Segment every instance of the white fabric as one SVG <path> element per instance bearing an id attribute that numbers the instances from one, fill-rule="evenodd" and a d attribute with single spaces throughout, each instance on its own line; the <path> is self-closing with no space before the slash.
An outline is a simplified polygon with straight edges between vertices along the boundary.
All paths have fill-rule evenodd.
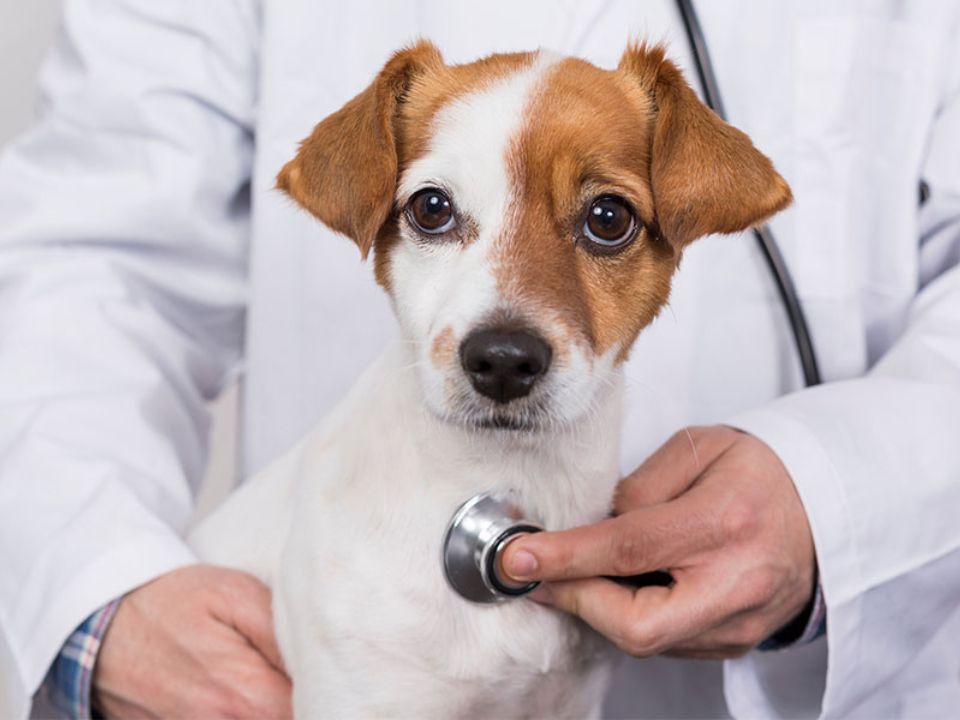
<path id="1" fill-rule="evenodd" d="M 0 157 L 0 717 L 22 717 L 50 661 L 69 632 L 96 606 L 164 571 L 192 561 L 180 538 L 205 461 L 206 403 L 244 367 L 244 461 L 254 471 L 294 442 L 339 399 L 394 331 L 389 305 L 351 244 L 325 230 L 272 190 L 274 174 L 314 123 L 363 88 L 393 49 L 421 34 L 439 43 L 449 61 L 467 61 L 492 51 L 547 46 L 612 67 L 628 37 L 670 39 L 672 56 L 691 66 L 683 33 L 670 1 L 316 2 L 73 0 L 66 3 L 64 31 L 44 70 L 41 120 Z M 663 659 L 625 662 L 607 713 L 626 716 L 950 716 L 960 700 L 960 443 L 960 29 L 956 2 L 711 0 L 698 5 L 730 116 L 770 156 L 795 190 L 796 203 L 773 223 L 809 316 L 828 386 L 801 392 L 795 354 L 772 283 L 749 236 L 707 238 L 690 247 L 668 310 L 641 336 L 628 367 L 630 398 L 623 465 L 628 470 L 681 424 L 728 421 L 757 434 L 780 454 L 797 484 L 813 528 L 829 618 L 829 640 L 721 665 Z M 918 211 L 919 178 L 931 184 L 930 200 Z"/>

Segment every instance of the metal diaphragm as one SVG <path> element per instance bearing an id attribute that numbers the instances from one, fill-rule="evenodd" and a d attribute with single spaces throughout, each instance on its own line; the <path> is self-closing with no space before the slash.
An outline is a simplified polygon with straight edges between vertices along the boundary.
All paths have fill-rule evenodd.
<path id="1" fill-rule="evenodd" d="M 543 531 L 539 525 L 523 518 L 521 510 L 508 498 L 484 492 L 466 501 L 454 514 L 445 532 L 442 553 L 444 573 L 451 587 L 463 598 L 478 603 L 495 603 L 526 595 L 538 586 L 539 582 L 515 583 L 499 576 L 497 569 L 500 556 L 508 543 L 520 535 Z"/>

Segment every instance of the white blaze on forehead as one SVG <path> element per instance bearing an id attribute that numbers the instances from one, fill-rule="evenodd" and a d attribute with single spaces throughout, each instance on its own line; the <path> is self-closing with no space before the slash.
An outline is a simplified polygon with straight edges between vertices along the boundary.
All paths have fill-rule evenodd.
<path id="1" fill-rule="evenodd" d="M 402 207 L 417 190 L 435 185 L 449 192 L 460 217 L 470 217 L 476 236 L 465 246 L 439 238 L 434 242 L 420 242 L 408 237 L 391 249 L 390 276 L 394 306 L 404 332 L 419 347 L 418 369 L 427 403 L 441 413 L 445 412 L 447 391 L 450 382 L 465 387 L 465 380 L 456 361 L 450 367 L 438 368 L 428 359 L 433 340 L 443 332 L 451 332 L 453 342 L 459 343 L 502 304 L 492 266 L 492 246 L 500 234 L 510 203 L 518 200 L 518 189 L 512 186 L 507 157 L 514 140 L 523 129 L 525 110 L 545 71 L 560 58 L 541 52 L 534 56 L 529 64 L 506 76 L 493 78 L 479 89 L 454 100 L 436 113 L 425 153 L 406 168 L 397 191 L 398 206 Z"/>
<path id="2" fill-rule="evenodd" d="M 439 111 L 434 119 L 431 138 L 426 152 L 408 167 L 398 188 L 398 199 L 402 202 L 422 187 L 439 184 L 450 191 L 459 210 L 475 219 L 484 235 L 498 229 L 513 193 L 507 163 L 508 150 L 522 129 L 525 109 L 540 80 L 548 68 L 562 58 L 542 50 L 536 54 L 529 65 L 505 77 L 495 79 L 480 89 L 458 98 Z"/>
<path id="3" fill-rule="evenodd" d="M 459 339 L 500 304 L 491 261 L 491 248 L 504 223 L 509 202 L 518 201 L 517 189 L 511 184 L 507 152 L 523 127 L 525 109 L 547 69 L 561 58 L 541 51 L 525 66 L 506 76 L 494 78 L 477 90 L 456 99 L 437 112 L 426 152 L 406 168 L 397 191 L 398 205 L 403 206 L 416 191 L 435 185 L 449 192 L 459 215 L 471 217 L 478 237 L 466 247 L 438 240 L 431 244 L 402 242 L 391 252 L 391 285 L 398 317 L 409 333 L 422 341 L 445 325 L 452 328 Z"/>

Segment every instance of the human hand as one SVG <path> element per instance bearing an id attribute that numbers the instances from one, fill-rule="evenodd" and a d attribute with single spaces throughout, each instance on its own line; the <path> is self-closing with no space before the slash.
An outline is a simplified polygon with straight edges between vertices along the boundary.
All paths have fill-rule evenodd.
<path id="1" fill-rule="evenodd" d="M 103 640 L 94 671 L 93 684 L 94 703 L 107 717 L 291 718 L 292 685 L 284 673 L 282 659 L 274 636 L 270 590 L 255 578 L 243 572 L 203 565 L 196 565 L 175 570 L 131 592 L 121 602 Z"/>
<path id="2" fill-rule="evenodd" d="M 619 484 L 612 519 L 562 532 L 542 532 L 516 539 L 504 552 L 501 571 L 517 580 L 548 580 L 531 597 L 577 615 L 631 655 L 644 656 L 659 654 L 714 659 L 741 656 L 788 623 L 809 602 L 814 588 L 815 560 L 811 533 L 802 503 L 784 466 L 770 448 L 757 438 L 725 426 L 708 426 L 679 432 Z M 669 587 L 630 588 L 601 576 L 625 577 L 667 568 L 675 582 Z"/>

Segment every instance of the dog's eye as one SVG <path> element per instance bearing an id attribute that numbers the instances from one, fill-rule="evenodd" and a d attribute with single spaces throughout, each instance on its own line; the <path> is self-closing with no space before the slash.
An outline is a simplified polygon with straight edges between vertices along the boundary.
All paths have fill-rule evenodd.
<path id="1" fill-rule="evenodd" d="M 429 234 L 442 234 L 452 229 L 456 224 L 451 201 L 445 193 L 435 188 L 426 188 L 416 193 L 411 199 L 408 205 L 408 216 L 416 227 L 423 232 Z"/>
<path id="2" fill-rule="evenodd" d="M 603 248 L 610 249 L 618 248 L 627 244 L 634 237 L 637 226 L 635 214 L 626 200 L 617 196 L 608 195 L 597 198 L 590 205 L 583 228 L 583 234 L 590 241 Z"/>

